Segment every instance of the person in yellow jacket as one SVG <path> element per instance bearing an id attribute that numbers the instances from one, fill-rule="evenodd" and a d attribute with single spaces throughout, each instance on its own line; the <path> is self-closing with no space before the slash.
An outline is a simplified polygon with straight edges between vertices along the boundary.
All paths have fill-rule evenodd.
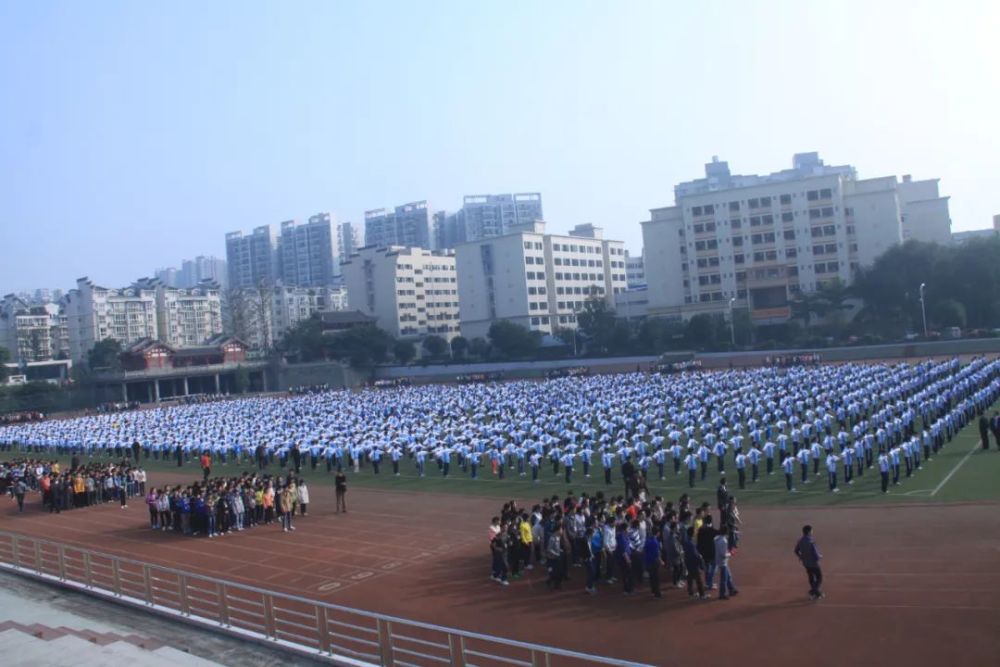
<path id="1" fill-rule="evenodd" d="M 520 515 L 518 527 L 521 546 L 521 552 L 520 556 L 524 559 L 525 569 L 529 570 L 533 569 L 533 565 L 531 561 L 533 549 L 533 537 L 532 528 L 527 513 L 523 513 Z"/>

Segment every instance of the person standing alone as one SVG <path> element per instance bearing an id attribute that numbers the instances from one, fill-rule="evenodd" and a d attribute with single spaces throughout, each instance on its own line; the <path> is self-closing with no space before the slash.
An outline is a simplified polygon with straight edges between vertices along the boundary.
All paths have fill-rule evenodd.
<path id="1" fill-rule="evenodd" d="M 797 543 L 794 552 L 799 559 L 806 571 L 810 587 L 809 594 L 810 599 L 817 600 L 824 597 L 821 588 L 823 578 L 820 563 L 822 557 L 817 548 L 812 535 L 812 525 L 805 525 L 802 529 L 802 536 Z"/>
<path id="2" fill-rule="evenodd" d="M 336 513 L 346 513 L 346 499 L 347 483 L 346 476 L 342 471 L 338 471 L 335 477 Z"/>

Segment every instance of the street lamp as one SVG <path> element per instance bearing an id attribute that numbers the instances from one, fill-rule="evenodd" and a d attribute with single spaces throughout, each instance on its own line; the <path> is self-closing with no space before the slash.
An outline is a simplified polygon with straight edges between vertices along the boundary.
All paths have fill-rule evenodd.
<path id="1" fill-rule="evenodd" d="M 924 338 L 926 339 L 928 335 L 926 314 L 924 293 L 926 285 L 925 283 L 921 283 L 919 287 L 920 300 L 922 315 Z"/>
<path id="2" fill-rule="evenodd" d="M 736 298 L 732 296 L 729 301 L 729 314 L 731 333 L 731 339 L 733 347 L 737 346 L 736 345 L 735 332 L 735 324 L 733 312 L 733 308 Z"/>

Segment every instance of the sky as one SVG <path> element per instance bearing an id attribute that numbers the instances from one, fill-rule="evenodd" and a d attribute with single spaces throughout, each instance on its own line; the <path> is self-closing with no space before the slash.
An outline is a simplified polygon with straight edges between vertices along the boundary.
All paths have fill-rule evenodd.
<path id="1" fill-rule="evenodd" d="M 426 199 L 434 210 L 456 210 L 466 194 L 541 191 L 549 230 L 560 231 L 591 221 L 638 253 L 649 209 L 673 204 L 673 185 L 703 175 L 703 165 L 717 154 L 736 173 L 765 173 L 788 167 L 795 152 L 818 151 L 827 164 L 852 164 L 861 177 L 912 174 L 915 179 L 939 178 L 942 194 L 950 196 L 953 231 L 988 227 L 1000 208 L 1000 39 L 1000 4 L 994 0 L 790 2 L 496 1 L 218 1 L 78 2 L 0 0 L 0 294 L 39 287 L 69 289 L 84 275 L 105 286 L 121 286 L 197 255 L 225 256 L 224 233 L 330 211 L 341 221 L 363 222 L 363 211 Z"/>

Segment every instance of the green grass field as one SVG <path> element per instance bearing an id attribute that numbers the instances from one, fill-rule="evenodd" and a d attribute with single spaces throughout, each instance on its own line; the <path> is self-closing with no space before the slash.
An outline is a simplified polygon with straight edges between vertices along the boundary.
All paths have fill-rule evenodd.
<path id="1" fill-rule="evenodd" d="M 868 470 L 851 485 L 844 484 L 840 470 L 840 493 L 834 494 L 828 491 L 824 466 L 820 466 L 821 475 L 809 477 L 810 483 L 801 485 L 796 465 L 796 493 L 786 492 L 784 476 L 778 468 L 771 477 L 764 474 L 756 484 L 747 483 L 746 489 L 739 490 L 731 456 L 727 461 L 729 488 L 742 505 L 844 505 L 919 502 L 956 502 L 1000 500 L 1000 453 L 991 441 L 991 450 L 980 449 L 977 426 L 974 421 L 964 429 L 936 456 L 908 479 L 902 476 L 900 486 L 890 487 L 890 494 L 882 495 L 877 469 Z M 480 479 L 473 480 L 457 466 L 452 465 L 449 478 L 442 477 L 435 463 L 426 464 L 427 476 L 419 478 L 412 462 L 404 459 L 401 463 L 399 478 L 391 475 L 391 464 L 384 462 L 377 477 L 368 466 L 357 475 L 348 469 L 349 487 L 420 492 L 448 493 L 528 500 L 558 494 L 605 491 L 616 495 L 623 493 L 619 471 L 615 469 L 610 487 L 603 484 L 603 472 L 599 467 L 592 470 L 592 478 L 585 479 L 579 466 L 574 472 L 572 483 L 567 485 L 561 470 L 558 476 L 553 475 L 550 463 L 542 466 L 537 484 L 509 469 L 504 480 L 493 477 L 488 466 L 480 466 Z M 649 487 L 652 494 L 674 499 L 686 492 L 699 499 L 713 498 L 719 476 L 712 461 L 706 479 L 689 489 L 685 470 L 675 477 L 668 458 L 666 480 L 658 481 L 655 467 L 650 469 Z M 149 472 L 177 472 L 181 470 L 195 478 L 201 475 L 194 459 L 179 469 L 174 462 L 164 463 L 151 459 L 144 463 Z M 322 461 L 316 472 L 304 465 L 301 476 L 314 485 L 333 485 L 333 475 L 326 472 Z M 247 462 L 240 466 L 231 462 L 227 465 L 214 464 L 213 475 L 230 475 L 251 467 Z M 268 471 L 283 474 L 288 471 L 274 463 Z M 22 456 L 14 452 L 0 453 L 0 460 Z M 70 457 L 58 457 L 67 464 Z"/>

